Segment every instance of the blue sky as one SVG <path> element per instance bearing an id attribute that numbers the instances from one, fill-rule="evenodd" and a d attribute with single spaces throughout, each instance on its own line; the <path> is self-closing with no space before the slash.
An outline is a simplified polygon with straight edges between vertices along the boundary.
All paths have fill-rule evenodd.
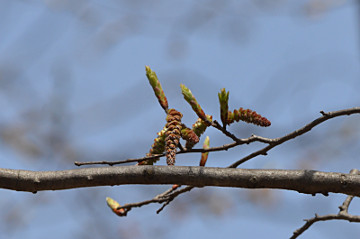
<path id="1" fill-rule="evenodd" d="M 182 97 L 179 86 L 182 82 L 191 89 L 206 112 L 218 119 L 217 93 L 222 87 L 230 91 L 230 108 L 250 108 L 269 118 L 273 125 L 269 128 L 260 128 L 240 123 L 229 128 L 239 137 L 248 137 L 253 133 L 268 137 L 278 137 L 297 129 L 319 116 L 319 110 L 329 111 L 359 106 L 360 67 L 359 13 L 355 2 L 328 1 L 311 1 L 301 4 L 295 1 L 254 2 L 250 1 L 155 1 L 151 3 L 144 1 L 40 1 L 1 1 L 0 6 L 0 103 L 2 110 L 0 126 L 1 141 L 0 152 L 2 167 L 35 170 L 57 170 L 74 168 L 73 161 L 104 160 L 115 160 L 145 156 L 156 134 L 164 125 L 165 117 L 145 77 L 145 65 L 150 65 L 159 77 L 170 105 L 184 113 L 183 121 L 190 126 L 197 118 Z M 300 195 L 294 192 L 274 191 L 270 192 L 211 188 L 199 189 L 177 199 L 159 215 L 154 214 L 160 205 L 153 205 L 132 210 L 127 218 L 117 218 L 106 206 L 104 197 L 109 196 L 124 204 L 148 199 L 169 187 L 165 186 L 119 186 L 32 194 L 0 190 L 2 205 L 10 205 L 2 219 L 4 232 L 7 238 L 46 238 L 51 234 L 53 238 L 105 238 L 150 237 L 179 238 L 200 236 L 209 238 L 230 237 L 263 237 L 286 238 L 308 218 L 316 214 L 336 213 L 345 195 L 318 196 Z M 356 154 L 359 147 L 359 115 L 327 122 L 304 136 L 273 149 L 268 156 L 256 158 L 240 166 L 247 168 L 278 168 L 287 169 L 308 168 L 329 171 L 347 172 L 352 168 L 359 168 Z M 302 238 L 339 238 L 338 227 L 342 238 L 350 238 L 359 233 L 358 225 L 345 222 L 325 222 L 317 224 L 304 234 Z M 210 154 L 208 165 L 224 167 L 260 147 L 259 143 Z M 220 145 L 230 141 L 215 130 L 209 129 L 205 134 L 210 136 L 211 146 Z M 197 165 L 200 156 L 195 154 L 178 156 L 177 165 Z M 360 211 L 355 200 L 350 209 Z"/>

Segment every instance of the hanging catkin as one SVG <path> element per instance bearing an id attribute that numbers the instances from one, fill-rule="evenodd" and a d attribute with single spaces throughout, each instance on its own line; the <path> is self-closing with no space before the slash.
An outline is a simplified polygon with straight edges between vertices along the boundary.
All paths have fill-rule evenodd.
<path id="1" fill-rule="evenodd" d="M 181 135 L 181 131 L 182 127 L 181 122 L 182 114 L 176 110 L 174 109 L 169 109 L 168 112 L 166 119 L 167 122 L 166 126 L 167 130 L 165 134 L 166 134 L 165 143 L 166 161 L 168 165 L 173 165 L 175 164 L 176 152 L 176 147 L 178 146 Z"/>

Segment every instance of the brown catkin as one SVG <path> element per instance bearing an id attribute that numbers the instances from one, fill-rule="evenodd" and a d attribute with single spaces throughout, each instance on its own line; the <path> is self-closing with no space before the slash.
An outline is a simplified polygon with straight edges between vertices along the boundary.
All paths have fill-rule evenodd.
<path id="1" fill-rule="evenodd" d="M 181 131 L 182 127 L 181 122 L 182 114 L 176 110 L 174 109 L 169 109 L 166 119 L 167 123 L 166 126 L 167 130 L 165 134 L 166 136 L 165 141 L 165 145 L 166 161 L 168 165 L 173 165 L 175 164 L 176 154 L 176 147 L 178 146 L 181 135 Z"/>
<path id="2" fill-rule="evenodd" d="M 187 127 L 185 126 L 187 125 L 182 124 L 181 134 L 182 140 L 183 138 L 186 142 L 186 146 L 185 144 L 186 149 L 190 149 L 194 147 L 193 146 L 199 142 L 199 138 L 194 131 Z"/>
<path id="3" fill-rule="evenodd" d="M 262 116 L 255 111 L 253 111 L 249 109 L 243 109 L 242 107 L 238 109 L 240 110 L 236 110 L 236 108 L 233 112 L 229 111 L 228 113 L 228 117 L 227 124 L 229 125 L 235 121 L 237 122 L 241 120 L 242 121 L 264 127 L 267 127 L 271 125 L 271 122 L 266 118 Z"/>

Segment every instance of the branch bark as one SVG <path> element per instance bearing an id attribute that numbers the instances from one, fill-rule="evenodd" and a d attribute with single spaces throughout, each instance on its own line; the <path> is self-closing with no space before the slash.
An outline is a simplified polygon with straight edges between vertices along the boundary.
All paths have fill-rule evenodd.
<path id="1" fill-rule="evenodd" d="M 104 186 L 122 185 L 127 184 L 170 184 L 189 185 L 197 187 L 210 186 L 247 188 L 267 188 L 293 190 L 301 193 L 312 194 L 321 193 L 326 195 L 330 192 L 337 193 L 341 193 L 349 195 L 360 196 L 360 175 L 309 170 L 248 169 L 222 168 L 181 166 L 119 166 L 117 167 L 107 167 L 91 168 L 56 171 L 35 171 L 4 169 L 0 169 L 0 188 L 21 191 L 34 192 L 46 190 L 59 190 L 85 187 Z"/>

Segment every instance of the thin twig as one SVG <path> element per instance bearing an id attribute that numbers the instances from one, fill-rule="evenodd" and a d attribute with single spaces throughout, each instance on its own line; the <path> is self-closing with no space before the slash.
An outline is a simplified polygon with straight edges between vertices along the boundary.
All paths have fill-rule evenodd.
<path id="1" fill-rule="evenodd" d="M 169 199 L 164 203 L 162 207 L 158 209 L 156 213 L 159 214 L 166 206 L 170 204 L 170 202 L 174 200 L 177 196 L 183 193 L 191 191 L 191 190 L 196 187 L 193 186 L 188 186 L 186 187 L 182 189 L 181 189 L 175 193 L 174 193 L 170 195 L 169 194 Z"/>
<path id="2" fill-rule="evenodd" d="M 357 113 L 360 113 L 360 107 L 355 107 L 353 108 L 347 109 L 325 113 L 323 110 L 319 112 L 323 115 L 310 123 L 299 129 L 294 131 L 293 132 L 282 137 L 272 139 L 254 135 L 248 138 L 240 139 L 228 131 L 223 127 L 216 121 L 213 122 L 212 126 L 216 128 L 222 132 L 226 135 L 234 140 L 234 142 L 217 147 L 213 147 L 206 149 L 194 149 L 184 150 L 177 153 L 177 154 L 197 152 L 205 152 L 220 151 L 227 150 L 236 146 L 244 144 L 248 144 L 256 141 L 269 144 L 265 147 L 248 155 L 240 160 L 227 167 L 230 168 L 235 168 L 241 164 L 259 155 L 267 155 L 267 152 L 276 146 L 305 133 L 311 130 L 311 129 L 327 120 L 338 116 L 349 115 Z M 162 211 L 175 197 L 181 194 L 189 191 L 195 187 L 191 186 L 188 186 L 184 189 L 190 189 L 188 190 L 179 190 L 168 198 L 162 198 L 167 200 L 159 202 L 157 198 L 155 201 L 150 200 L 141 202 L 134 204 L 127 204 L 128 206 L 135 205 L 143 205 L 155 202 L 161 203 L 165 202 L 161 208 L 156 212 L 158 213 Z M 345 202 L 349 201 L 346 208 L 347 211 L 348 205 L 352 200 L 352 196 L 349 196 L 342 206 L 344 206 Z M 315 222 L 310 221 L 306 223 L 303 227 L 308 226 L 305 230 L 309 227 Z M 321 216 L 321 218 L 316 220 L 322 220 Z M 343 213 L 341 210 L 341 216 Z"/>
<path id="3" fill-rule="evenodd" d="M 303 134 L 309 131 L 316 126 L 320 124 L 329 119 L 340 116 L 353 114 L 358 113 L 360 113 L 360 107 L 355 107 L 353 108 L 336 111 L 329 112 L 325 113 L 326 112 L 321 111 L 322 116 L 316 119 L 310 123 L 299 129 L 294 131 L 291 133 L 279 138 L 272 139 L 268 146 L 264 147 L 264 148 L 252 153 L 245 157 L 237 161 L 228 167 L 234 168 L 247 161 L 259 155 L 267 155 L 267 152 L 276 146 L 281 144 L 287 141 Z"/>
<path id="4" fill-rule="evenodd" d="M 296 230 L 290 238 L 290 239 L 294 239 L 298 237 L 312 225 L 316 222 L 320 221 L 337 220 L 346 220 L 350 222 L 360 222 L 360 216 L 353 215 L 346 213 L 340 213 L 336 214 L 330 214 L 322 216 L 315 214 L 315 217 L 308 219 L 305 220 L 306 222 L 304 226 Z"/>
<path id="5" fill-rule="evenodd" d="M 354 196 L 349 195 L 345 200 L 341 206 L 339 206 L 339 213 L 337 214 L 331 214 L 320 216 L 316 214 L 314 215 L 316 216 L 310 219 L 305 219 L 306 223 L 300 228 L 294 231 L 292 237 L 289 239 L 294 239 L 298 237 L 309 228 L 316 222 L 320 221 L 337 220 L 346 220 L 350 222 L 360 222 L 360 216 L 354 215 L 349 214 L 348 211 L 349 206 Z M 349 174 L 359 174 L 359 171 L 356 169 L 352 169 Z"/>
<path id="6" fill-rule="evenodd" d="M 248 144 L 256 141 L 264 143 L 270 143 L 274 140 L 272 139 L 271 139 L 255 135 L 253 135 L 248 138 L 240 139 L 236 142 L 231 143 L 216 147 L 211 147 L 207 149 L 200 148 L 198 149 L 187 149 L 185 150 L 184 148 L 176 153 L 176 154 L 195 153 L 213 152 L 216 151 L 225 151 L 236 146 L 244 144 Z M 111 166 L 119 164 L 124 164 L 134 162 L 140 162 L 145 160 L 152 159 L 165 156 L 165 154 L 157 154 L 151 156 L 133 159 L 129 159 L 116 161 L 98 161 L 80 162 L 76 161 L 73 163 L 77 166 L 91 165 L 100 164 L 105 164 Z"/>
<path id="7" fill-rule="evenodd" d="M 176 154 L 191 153 L 198 153 L 220 151 L 225 151 L 236 146 L 245 144 L 249 144 L 253 142 L 261 142 L 269 145 L 259 150 L 252 153 L 230 165 L 229 167 L 234 168 L 247 161 L 257 156 L 262 155 L 266 155 L 268 151 L 276 146 L 296 137 L 301 135 L 309 131 L 314 127 L 327 120 L 338 116 L 349 115 L 357 113 L 360 113 L 360 107 L 355 107 L 353 108 L 347 109 L 325 113 L 326 112 L 321 111 L 322 116 L 316 119 L 310 123 L 299 129 L 294 131 L 291 133 L 281 137 L 272 139 L 259 136 L 255 135 L 249 136 L 251 137 L 241 139 L 236 137 L 225 129 L 216 121 L 213 122 L 212 126 L 220 130 L 226 135 L 234 140 L 234 142 L 220 146 L 216 147 L 212 147 L 207 149 L 193 149 L 181 150 Z M 116 164 L 121 164 L 133 162 L 138 162 L 146 160 L 165 156 L 165 154 L 158 154 L 148 157 L 144 157 L 135 159 L 131 159 L 116 161 L 104 161 L 82 162 L 75 162 L 76 166 L 99 164 L 106 164 L 112 166 Z"/>
<path id="8" fill-rule="evenodd" d="M 77 166 L 89 165 L 100 164 L 105 164 L 111 166 L 118 164 L 122 164 L 134 162 L 139 162 L 143 161 L 160 157 L 165 156 L 164 152 L 163 154 L 155 154 L 153 155 L 140 158 L 133 159 L 129 159 L 117 161 L 98 161 L 80 162 L 76 161 L 73 163 Z"/>
<path id="9" fill-rule="evenodd" d="M 126 204 L 117 208 L 118 209 L 123 209 L 125 210 L 125 214 L 124 217 L 126 215 L 128 211 L 135 207 L 139 207 L 153 203 L 165 203 L 158 211 L 157 209 L 157 213 L 160 213 L 166 205 L 170 203 L 174 198 L 183 193 L 191 190 L 195 187 L 189 186 L 185 187 L 185 188 L 175 191 L 171 188 L 164 192 L 156 196 L 152 199 L 136 203 L 132 203 Z"/>
<path id="10" fill-rule="evenodd" d="M 173 198 L 168 200 L 155 212 L 158 214 L 168 205 L 170 204 L 170 202 L 175 198 Z"/>
<path id="11" fill-rule="evenodd" d="M 227 132 L 225 125 L 224 127 L 222 126 L 215 120 L 211 125 L 212 126 L 219 130 L 224 134 L 235 141 L 236 142 L 240 141 L 239 140 L 236 136 L 228 131 Z"/>
<path id="12" fill-rule="evenodd" d="M 181 187 L 180 185 L 174 184 L 173 186 L 164 192 L 156 196 L 158 198 L 162 198 L 166 197 L 171 193 L 172 193 Z"/>

